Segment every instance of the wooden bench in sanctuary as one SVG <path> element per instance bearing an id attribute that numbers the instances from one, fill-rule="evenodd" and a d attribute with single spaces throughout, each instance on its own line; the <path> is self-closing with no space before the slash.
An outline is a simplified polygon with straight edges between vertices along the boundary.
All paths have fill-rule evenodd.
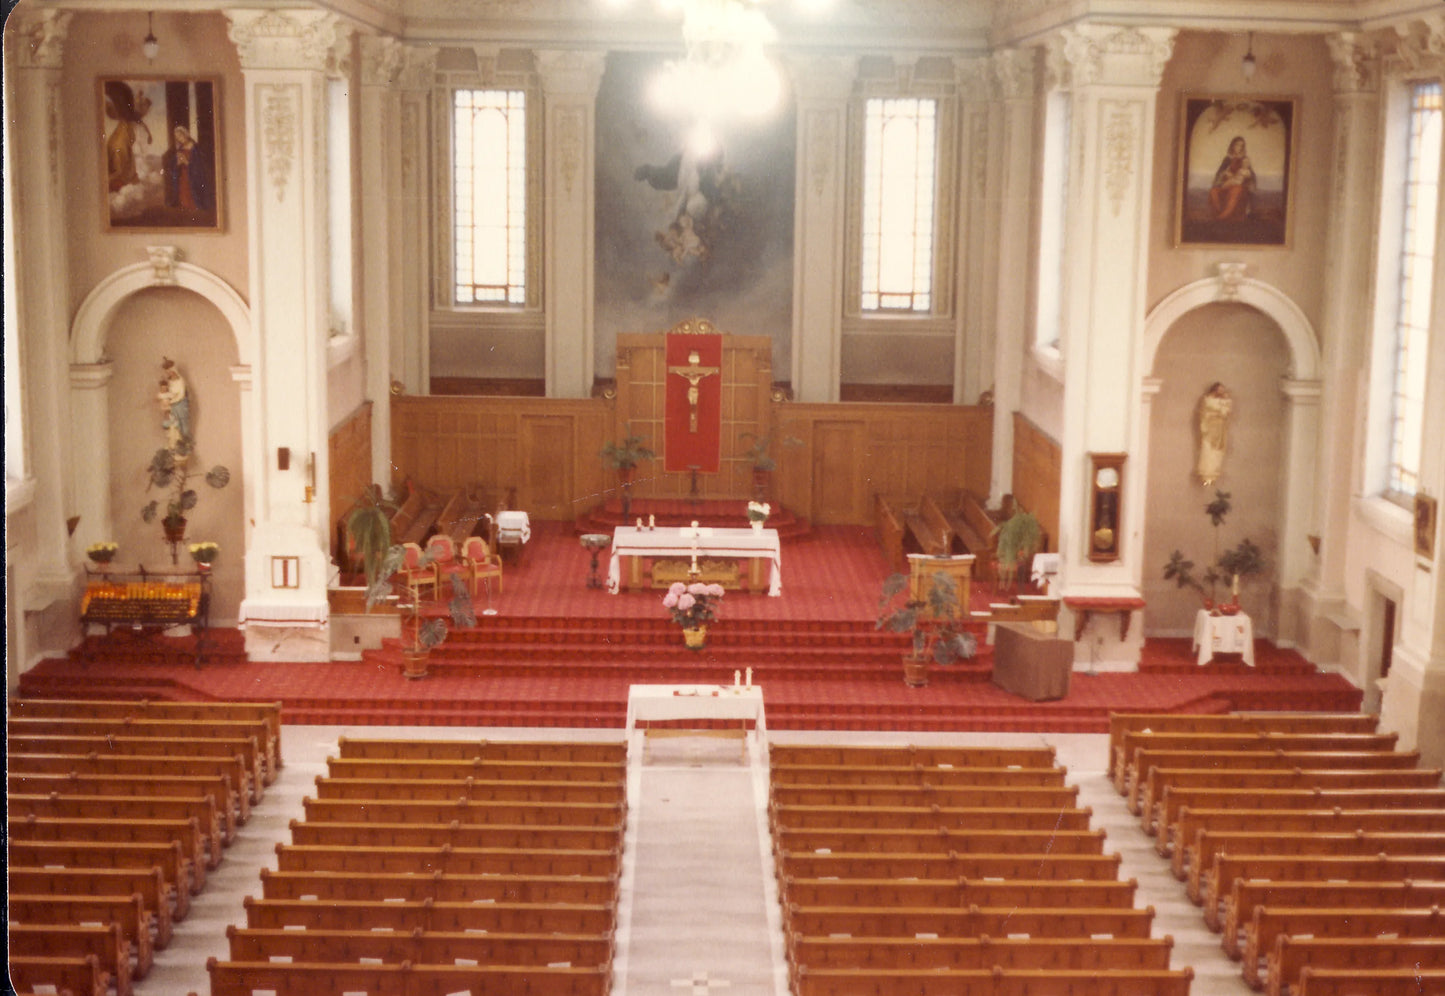
<path id="1" fill-rule="evenodd" d="M 447 873 L 373 873 L 363 877 L 353 873 L 311 872 L 286 872 L 261 869 L 262 897 L 269 899 L 309 899 L 325 902 L 336 900 L 377 902 L 396 901 L 474 902 L 501 901 L 540 903 L 596 904 L 614 901 L 617 885 L 615 878 L 600 876 L 473 875 Z"/>
<path id="2" fill-rule="evenodd" d="M 153 776 L 186 777 L 215 776 L 225 780 L 227 793 L 233 793 L 243 823 L 249 816 L 250 808 L 261 799 L 254 791 L 243 761 L 239 757 L 223 758 L 108 755 L 90 754 L 24 754 L 11 752 L 6 760 L 10 774 L 71 774 L 128 776 L 134 778 L 144 778 Z"/>
<path id="3" fill-rule="evenodd" d="M 442 872 L 467 875 L 514 875 L 615 877 L 620 874 L 621 850 L 571 850 L 524 848 L 455 848 L 449 845 L 425 848 L 378 846 L 314 846 L 277 843 L 277 871 L 321 871 L 359 874 L 401 872 Z"/>
<path id="4" fill-rule="evenodd" d="M 771 764 L 769 774 L 771 784 L 780 786 L 803 785 L 883 785 L 887 786 L 928 785 L 940 788 L 953 785 L 982 786 L 1022 786 L 1063 787 L 1067 773 L 1067 768 L 965 767 L 926 765 L 902 766 L 880 765 L 789 765 Z"/>
<path id="5" fill-rule="evenodd" d="M 1021 969 L 884 969 L 862 968 L 816 969 L 804 966 L 795 973 L 794 996 L 857 996 L 860 992 L 875 996 L 958 996 L 961 992 L 974 996 L 1035 996 L 1044 992 L 1054 996 L 1188 996 L 1193 976 L 1193 969 L 1171 970 L 1056 971 Z"/>
<path id="6" fill-rule="evenodd" d="M 242 962 L 220 961 L 212 957 L 206 962 L 211 984 L 211 996 L 251 996 L 260 989 L 278 996 L 314 996 L 321 992 L 363 992 L 373 996 L 453 996 L 458 993 L 534 993 L 540 996 L 606 996 L 610 988 L 611 968 L 484 965 L 353 964 L 329 962 Z"/>
<path id="7" fill-rule="evenodd" d="M 190 896 L 187 891 L 177 889 L 165 879 L 161 869 L 154 867 L 143 869 L 73 869 L 12 865 L 7 868 L 10 893 L 27 895 L 128 897 L 139 894 L 148 910 L 154 911 L 157 918 L 165 920 L 164 935 L 171 936 L 170 922 L 182 920 L 189 911 Z"/>
<path id="8" fill-rule="evenodd" d="M 1015 853 L 990 854 L 970 851 L 945 853 L 809 852 L 784 852 L 779 854 L 777 866 L 779 875 L 803 879 L 914 879 L 979 878 L 1110 881 L 1118 878 L 1121 857 L 1117 854 Z"/>
<path id="9" fill-rule="evenodd" d="M 1056 755 L 1054 747 L 981 747 L 916 745 L 894 746 L 863 746 L 775 744 L 770 746 L 770 764 L 776 766 L 795 765 L 925 767 L 980 768 L 1056 768 Z"/>
<path id="10" fill-rule="evenodd" d="M 398 740 L 379 738 L 351 738 L 342 736 L 338 741 L 338 753 L 341 758 L 376 758 L 419 760 L 480 760 L 544 761 L 560 764 L 576 761 L 626 765 L 626 743 L 621 741 L 594 742 L 423 740 Z"/>
<path id="11" fill-rule="evenodd" d="M 1425 969 L 1409 968 L 1387 969 L 1328 969 L 1306 968 L 1300 973 L 1299 982 L 1292 996 L 1404 996 L 1445 993 L 1445 969 Z"/>
<path id="12" fill-rule="evenodd" d="M 612 903 L 575 903 L 507 901 L 491 902 L 454 901 L 296 900 L 246 897 L 243 901 L 248 928 L 283 930 L 415 930 L 446 932 L 608 934 L 615 929 L 616 911 Z"/>
<path id="13" fill-rule="evenodd" d="M 196 820 L 207 847 L 212 868 L 219 862 L 222 851 L 221 824 L 212 799 L 208 796 L 178 797 L 9 794 L 9 812 L 14 816 L 63 819 L 164 820 Z"/>
<path id="14" fill-rule="evenodd" d="M 185 741 L 164 737 L 146 737 L 122 735 L 45 735 L 39 736 L 11 734 L 7 739 L 7 747 L 12 753 L 37 754 L 70 754 L 82 756 L 132 756 L 192 758 L 196 757 L 230 759 L 239 757 L 251 784 L 267 785 L 274 779 L 268 774 L 261 749 L 253 738 L 208 738 Z M 257 802 L 259 795 L 253 788 L 252 799 Z"/>
<path id="15" fill-rule="evenodd" d="M 233 839 L 238 825 L 249 817 L 249 803 L 242 807 L 225 776 L 158 775 L 137 777 L 126 775 L 54 774 L 12 773 L 8 777 L 8 791 L 13 794 L 47 794 L 101 796 L 138 796 L 192 798 L 198 795 L 209 797 L 215 807 L 222 841 L 227 844 Z"/>
<path id="16" fill-rule="evenodd" d="M 1220 832 L 1271 832 L 1307 834 L 1320 833 L 1398 832 L 1436 833 L 1445 830 L 1445 809 L 1311 810 L 1274 810 L 1234 809 L 1194 810 L 1185 808 L 1167 835 L 1174 841 L 1169 854 L 1175 877 L 1184 882 L 1194 863 L 1193 853 L 1200 833 L 1205 830 Z M 1156 843 L 1156 849 L 1163 854 L 1166 850 Z M 1159 841 L 1167 836 L 1161 832 Z"/>
<path id="17" fill-rule="evenodd" d="M 497 823 L 510 824 L 621 826 L 625 818 L 625 805 L 619 804 L 552 802 L 435 801 L 427 800 L 361 799 L 317 799 L 306 797 L 301 801 L 307 822 L 343 822 L 438 823 L 456 821 L 476 824 Z"/>
<path id="18" fill-rule="evenodd" d="M 169 943 L 170 935 L 153 937 L 151 914 L 139 894 L 121 897 L 28 895 L 12 892 L 8 896 L 8 912 L 10 924 L 42 927 L 88 923 L 113 924 L 119 928 L 135 958 L 133 978 L 144 978 L 153 964 L 155 950 Z M 169 917 L 163 922 L 169 927 Z"/>
<path id="19" fill-rule="evenodd" d="M 1248 943 L 1247 932 L 1260 910 L 1268 908 L 1306 908 L 1327 911 L 1332 908 L 1410 911 L 1445 906 L 1445 881 L 1331 882 L 1312 881 L 1288 882 L 1265 880 L 1238 880 L 1225 904 L 1225 915 L 1221 931 L 1221 946 L 1231 958 L 1240 959 Z M 1263 950 L 1256 950 L 1256 960 L 1263 955 Z"/>
<path id="20" fill-rule="evenodd" d="M 1445 809 L 1445 789 L 1435 788 L 1330 789 L 1318 788 L 1283 789 L 1255 788 L 1247 792 L 1218 788 L 1167 789 L 1159 806 L 1158 828 L 1161 835 L 1180 821 L 1180 814 L 1186 810 L 1250 809 L 1331 811 L 1336 810 L 1398 810 Z"/>
<path id="21" fill-rule="evenodd" d="M 1186 882 L 1186 892 L 1196 902 L 1201 903 L 1218 854 L 1291 856 L 1431 855 L 1445 855 L 1445 830 L 1433 833 L 1357 832 L 1345 834 L 1316 833 L 1298 834 L 1257 831 L 1236 832 L 1203 830 L 1196 837 Z"/>
<path id="22" fill-rule="evenodd" d="M 233 924 L 226 929 L 230 960 L 237 962 L 257 962 L 288 959 L 294 962 L 357 962 L 371 959 L 385 964 L 483 964 L 538 967 L 561 964 L 582 967 L 609 967 L 613 956 L 614 940 L 610 934 L 568 934 L 444 932 L 417 930 L 365 930 L 345 931 L 236 928 Z"/>
<path id="23" fill-rule="evenodd" d="M 31 956 L 15 954 L 8 959 L 9 981 L 18 993 L 68 993 L 72 996 L 107 996 L 111 979 L 93 955 L 82 957 L 52 956 Z"/>
<path id="24" fill-rule="evenodd" d="M 957 879 L 808 879 L 785 877 L 781 883 L 788 902 L 804 906 L 931 906 L 965 908 L 972 906 L 985 907 L 1078 907 L 1083 908 L 1132 907 L 1137 889 L 1137 881 Z"/>
<path id="25" fill-rule="evenodd" d="M 1212 929 L 1220 930 L 1224 922 L 1223 911 L 1224 897 L 1231 895 L 1234 883 L 1243 880 L 1365 882 L 1370 881 L 1445 881 L 1445 857 L 1437 855 L 1391 855 L 1327 857 L 1286 857 L 1222 854 L 1216 857 L 1214 868 L 1206 883 L 1206 890 L 1202 900 L 1206 921 Z"/>
<path id="26" fill-rule="evenodd" d="M 1077 804 L 1078 786 L 949 785 L 815 785 L 786 784 L 773 786 L 769 795 L 777 806 L 844 806 L 864 808 L 887 807 L 931 807 L 966 808 L 978 806 L 1012 807 L 1024 810 L 1074 808 Z"/>
<path id="27" fill-rule="evenodd" d="M 60 819 L 11 816 L 7 822 L 7 829 L 12 841 L 93 842 L 178 844 L 184 857 L 194 870 L 208 868 L 208 855 L 197 820 L 168 820 Z"/>
<path id="28" fill-rule="evenodd" d="M 606 782 L 515 780 L 502 781 L 469 777 L 461 780 L 427 780 L 335 778 L 317 775 L 315 781 L 317 799 L 354 799 L 383 798 L 398 800 L 529 802 L 536 801 L 618 804 L 625 803 L 627 786 L 621 781 Z"/>
<path id="29" fill-rule="evenodd" d="M 98 843 L 71 840 L 54 842 L 12 840 L 9 844 L 8 860 L 15 865 L 43 868 L 58 867 L 83 869 L 100 868 L 123 869 L 139 869 L 160 868 L 167 882 L 194 895 L 199 893 L 204 885 L 204 872 L 197 873 L 192 863 L 183 856 L 178 842 L 160 843 Z"/>
<path id="30" fill-rule="evenodd" d="M 1440 941 L 1445 938 L 1445 913 L 1438 907 L 1415 909 L 1392 908 L 1327 909 L 1280 907 L 1257 907 L 1254 911 L 1254 920 L 1247 928 L 1241 963 L 1244 979 L 1254 988 L 1260 988 L 1271 975 L 1292 980 L 1298 975 L 1300 966 L 1289 967 L 1273 962 L 1280 940 L 1308 938 L 1337 941 L 1424 938 Z"/>
<path id="31" fill-rule="evenodd" d="M 773 831 L 774 852 L 871 852 L 893 854 L 939 851 L 1003 853 L 1102 854 L 1106 836 L 1104 830 L 1036 830 L 905 829 L 809 828 L 779 827 Z"/>
<path id="32" fill-rule="evenodd" d="M 106 924 L 64 925 L 60 924 L 28 925 L 11 922 L 8 926 L 8 950 L 10 957 L 42 959 L 94 959 L 99 970 L 114 988 L 115 996 L 129 996 L 132 992 L 132 968 L 128 943 L 120 926 L 114 923 Z"/>
<path id="33" fill-rule="evenodd" d="M 427 760 L 417 759 L 330 757 L 327 762 L 328 773 L 332 778 L 410 780 L 451 780 L 471 778 L 507 781 L 527 779 L 547 781 L 626 782 L 626 767 L 613 761 L 598 762 L 574 760 L 561 763 L 545 760 L 506 760 L 475 758 L 455 760 L 441 759 Z"/>
<path id="34" fill-rule="evenodd" d="M 870 906 L 846 904 L 810 905 L 789 902 L 783 908 L 784 928 L 789 940 L 805 937 L 891 938 L 909 940 L 921 937 L 992 937 L 1149 939 L 1155 914 L 1154 908 L 1062 906 L 909 906 L 901 904 Z"/>
<path id="35" fill-rule="evenodd" d="M 889 829 L 1048 829 L 1051 825 L 1066 830 L 1088 830 L 1093 812 L 1089 808 L 1025 809 L 1010 807 L 966 807 L 920 806 L 913 807 L 787 806 L 774 804 L 769 807 L 770 824 L 775 827 L 806 828 L 839 827 Z"/>
<path id="36" fill-rule="evenodd" d="M 398 847 L 509 848 L 575 849 L 592 850 L 617 848 L 622 829 L 621 825 L 600 826 L 519 824 L 466 824 L 459 821 L 424 823 L 309 822 L 294 820 L 289 823 L 293 844 L 300 845 L 355 847 L 394 846 Z"/>
<path id="37" fill-rule="evenodd" d="M 1173 938 L 1015 937 L 974 936 L 900 937 L 865 936 L 851 937 L 823 936 L 794 936 L 789 942 L 789 957 L 794 964 L 815 968 L 954 969 L 1022 968 L 1079 971 L 1119 969 L 1169 969 Z"/>

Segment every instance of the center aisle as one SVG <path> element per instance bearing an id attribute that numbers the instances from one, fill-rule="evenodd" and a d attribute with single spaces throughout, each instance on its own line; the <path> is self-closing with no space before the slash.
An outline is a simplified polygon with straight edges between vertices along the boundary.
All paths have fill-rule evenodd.
<path id="1" fill-rule="evenodd" d="M 740 766 L 736 741 L 689 737 L 652 743 L 644 763 L 642 734 L 635 734 L 630 753 L 628 830 L 620 902 L 615 996 L 676 993 L 687 996 L 788 996 L 771 855 L 766 845 L 766 762 L 749 736 L 750 764 Z"/>

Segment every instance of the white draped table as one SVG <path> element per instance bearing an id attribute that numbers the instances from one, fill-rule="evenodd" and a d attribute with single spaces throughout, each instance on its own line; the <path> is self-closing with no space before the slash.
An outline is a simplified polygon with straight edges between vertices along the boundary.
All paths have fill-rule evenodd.
<path id="1" fill-rule="evenodd" d="M 630 685 L 625 728 L 629 741 L 639 722 L 678 720 L 738 720 L 738 727 L 721 730 L 680 731 L 689 735 L 707 734 L 742 737 L 743 741 L 743 756 L 746 757 L 746 733 L 751 721 L 759 747 L 765 742 L 766 728 L 762 689 L 758 686 L 696 685 Z M 670 734 L 678 731 L 668 729 L 648 731 L 655 734 Z"/>
<path id="2" fill-rule="evenodd" d="M 1197 664 L 1201 666 L 1210 661 L 1216 653 L 1240 653 L 1246 666 L 1254 667 L 1254 646 L 1251 617 L 1241 612 L 1231 615 L 1213 615 L 1202 609 L 1197 613 L 1193 639 L 1194 647 L 1197 651 Z"/>
<path id="3" fill-rule="evenodd" d="M 659 527 L 652 529 L 623 526 L 616 529 L 613 538 L 608 575 L 608 591 L 615 594 L 621 590 L 623 557 L 686 557 L 694 555 L 718 558 L 748 558 L 769 560 L 770 566 L 768 595 L 777 597 L 781 592 L 781 546 L 777 529 L 689 527 Z"/>

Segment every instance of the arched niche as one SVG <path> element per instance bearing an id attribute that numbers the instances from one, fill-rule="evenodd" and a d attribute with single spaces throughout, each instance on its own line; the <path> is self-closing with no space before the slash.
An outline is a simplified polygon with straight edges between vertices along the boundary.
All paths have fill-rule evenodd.
<path id="1" fill-rule="evenodd" d="M 255 340 L 248 306 L 234 289 L 217 275 L 201 267 L 179 261 L 175 247 L 148 247 L 149 261 L 120 268 L 99 282 L 83 300 L 73 320 L 69 340 L 71 403 L 72 472 L 76 513 L 81 517 L 73 539 L 77 553 L 93 542 L 110 538 L 114 526 L 109 498 L 111 459 L 107 428 L 110 407 L 109 386 L 113 369 L 106 352 L 107 337 L 117 310 L 130 296 L 154 288 L 175 288 L 199 295 L 217 309 L 235 342 L 237 362 L 228 372 L 240 389 L 241 467 L 245 529 L 248 543 L 255 505 L 253 489 L 261 477 L 258 464 L 260 448 L 251 387 Z"/>
<path id="2" fill-rule="evenodd" d="M 1282 448 L 1284 492 L 1276 525 L 1278 540 L 1277 580 L 1282 598 L 1288 598 L 1306 577 L 1312 560 L 1307 536 L 1315 519 L 1314 479 L 1319 426 L 1320 374 L 1321 356 L 1314 328 L 1297 304 L 1277 288 L 1244 275 L 1245 263 L 1221 263 L 1216 276 L 1186 284 L 1163 299 L 1145 319 L 1141 368 L 1150 372 L 1142 384 L 1140 421 L 1144 434 L 1141 450 L 1147 454 L 1153 402 L 1161 382 L 1152 376 L 1162 340 L 1181 319 L 1194 310 L 1222 302 L 1248 306 L 1267 316 L 1283 335 L 1287 357 L 1285 373 L 1279 384 L 1284 410 Z M 1275 635 L 1282 645 L 1293 642 L 1293 634 L 1286 628 Z M 1280 617 L 1288 627 L 1289 613 L 1281 611 Z M 1141 484 L 1147 493 L 1147 477 Z"/>

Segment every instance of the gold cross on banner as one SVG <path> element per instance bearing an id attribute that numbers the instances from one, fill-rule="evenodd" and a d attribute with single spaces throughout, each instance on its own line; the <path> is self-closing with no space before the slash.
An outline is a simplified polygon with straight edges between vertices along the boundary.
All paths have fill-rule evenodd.
<path id="1" fill-rule="evenodd" d="M 694 349 L 688 356 L 688 366 L 671 366 L 667 372 L 686 378 L 689 384 L 687 398 L 690 410 L 689 417 L 689 431 L 695 434 L 698 430 L 698 405 L 700 394 L 699 383 L 703 378 L 720 372 L 718 367 L 700 367 L 700 354 Z"/>

